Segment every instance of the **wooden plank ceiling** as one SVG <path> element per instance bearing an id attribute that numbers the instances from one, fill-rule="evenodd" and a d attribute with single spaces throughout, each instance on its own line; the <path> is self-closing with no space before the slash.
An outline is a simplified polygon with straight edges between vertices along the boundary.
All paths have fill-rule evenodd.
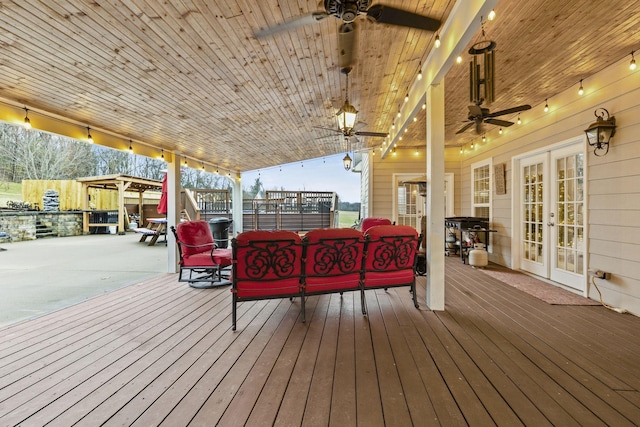
<path id="1" fill-rule="evenodd" d="M 61 117 L 89 126 L 97 143 L 102 130 L 122 137 L 126 147 L 129 139 L 169 151 L 179 151 L 192 160 L 224 169 L 240 172 L 340 153 L 346 149 L 343 139 L 316 127 L 336 128 L 335 109 L 344 103 L 346 81 L 338 66 L 338 28 L 342 21 L 334 17 L 260 39 L 253 37 L 254 32 L 323 8 L 322 2 L 299 0 L 229 0 L 222 2 L 195 0 L 19 0 L 2 2 L 0 10 L 2 56 L 0 60 L 0 97 L 16 106 Z M 496 98 L 490 109 L 494 111 L 526 103 L 535 106 L 632 52 L 640 46 L 638 24 L 640 1 L 615 0 L 595 5 L 591 0 L 534 0 L 523 2 L 502 0 L 495 9 L 498 18 L 485 24 L 486 36 L 496 41 Z M 349 81 L 349 100 L 359 111 L 358 120 L 366 124 L 363 131 L 388 132 L 407 92 L 434 43 L 436 33 L 374 23 L 361 16 L 357 18 L 356 60 Z M 462 65 L 452 67 L 445 80 L 446 145 L 458 146 L 475 137 L 472 130 L 455 136 L 468 112 L 468 54 Z M 456 2 L 452 0 L 385 0 L 385 4 L 423 14 L 445 22 Z M 399 145 L 424 146 L 425 119 L 422 112 Z M 383 138 L 361 137 L 357 148 L 379 145 Z M 479 33 L 472 43 L 483 38 Z"/>

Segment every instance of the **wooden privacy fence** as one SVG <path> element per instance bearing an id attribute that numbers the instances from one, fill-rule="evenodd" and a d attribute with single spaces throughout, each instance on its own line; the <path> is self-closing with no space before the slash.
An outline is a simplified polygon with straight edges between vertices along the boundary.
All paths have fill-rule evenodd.
<path id="1" fill-rule="evenodd" d="M 41 208 L 43 207 L 42 202 L 45 191 L 50 190 L 55 190 L 59 195 L 59 211 L 82 210 L 82 184 L 75 180 L 22 180 L 22 200 L 30 203 L 34 208 L 36 203 Z M 118 210 L 118 193 L 108 189 L 93 188 L 89 188 L 89 195 L 90 199 L 89 204 L 91 209 L 102 210 Z M 157 204 L 160 198 L 160 192 L 145 192 L 144 197 L 144 204 Z M 137 192 L 125 192 L 125 204 L 138 204 L 139 198 Z"/>

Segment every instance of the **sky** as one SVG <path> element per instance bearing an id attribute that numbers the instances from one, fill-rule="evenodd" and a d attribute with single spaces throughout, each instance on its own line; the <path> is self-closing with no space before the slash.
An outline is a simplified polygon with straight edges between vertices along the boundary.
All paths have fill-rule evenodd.
<path id="1" fill-rule="evenodd" d="M 345 202 L 360 202 L 360 174 L 344 170 L 343 163 L 344 153 L 295 163 L 242 173 L 241 177 L 243 188 L 247 188 L 254 184 L 258 175 L 266 190 L 317 191 L 329 191 L 338 193 L 339 200 Z"/>

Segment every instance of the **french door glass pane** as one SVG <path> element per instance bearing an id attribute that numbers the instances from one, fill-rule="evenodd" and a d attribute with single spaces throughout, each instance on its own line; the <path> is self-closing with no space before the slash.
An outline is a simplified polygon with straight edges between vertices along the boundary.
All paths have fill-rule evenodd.
<path id="1" fill-rule="evenodd" d="M 584 195 L 583 154 L 581 153 L 561 158 L 556 160 L 556 185 L 557 195 L 555 203 L 557 216 L 556 221 L 556 233 L 555 257 L 557 269 L 579 274 L 584 274 L 584 226 L 583 205 Z"/>
<path id="2" fill-rule="evenodd" d="M 523 186 L 522 192 L 524 196 L 522 209 L 523 213 L 523 238 L 524 258 L 531 261 L 538 262 L 543 262 L 543 220 L 542 216 L 543 206 L 543 191 L 544 187 L 543 176 L 543 163 L 526 166 L 522 168 L 523 174 L 522 180 Z"/>

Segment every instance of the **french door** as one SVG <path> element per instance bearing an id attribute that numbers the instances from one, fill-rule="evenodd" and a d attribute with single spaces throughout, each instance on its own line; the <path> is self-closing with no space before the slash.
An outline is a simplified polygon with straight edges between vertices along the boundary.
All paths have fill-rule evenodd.
<path id="1" fill-rule="evenodd" d="M 585 281 L 585 200 L 584 153 L 581 143 L 529 156 L 521 159 L 519 163 L 520 261 L 521 269 L 552 280 L 577 290 L 584 291 Z"/>

